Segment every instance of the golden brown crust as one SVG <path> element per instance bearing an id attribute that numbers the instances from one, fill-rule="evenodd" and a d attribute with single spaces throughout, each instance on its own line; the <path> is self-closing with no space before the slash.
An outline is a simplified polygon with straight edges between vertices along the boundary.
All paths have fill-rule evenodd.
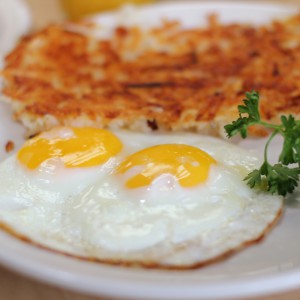
<path id="1" fill-rule="evenodd" d="M 300 25 L 300 14 L 286 20 L 273 22 L 265 26 L 258 27 L 238 24 L 221 25 L 212 17 L 207 28 L 183 29 L 178 22 L 166 22 L 163 26 L 144 33 L 138 28 L 117 28 L 110 40 L 100 40 L 82 32 L 92 32 L 92 24 L 67 24 L 63 26 L 51 26 L 40 32 L 24 39 L 7 58 L 3 74 L 5 81 L 4 93 L 13 104 L 17 120 L 21 120 L 32 134 L 59 124 L 74 125 L 89 125 L 112 128 L 127 128 L 140 131 L 154 130 L 171 131 L 187 130 L 219 135 L 223 125 L 237 118 L 237 105 L 241 102 L 245 91 L 258 90 L 261 95 L 262 118 L 278 122 L 278 115 L 291 113 L 300 117 L 300 38 L 298 30 Z M 266 132 L 258 128 L 254 133 L 261 135 Z M 74 32 L 76 26 L 81 29 Z"/>

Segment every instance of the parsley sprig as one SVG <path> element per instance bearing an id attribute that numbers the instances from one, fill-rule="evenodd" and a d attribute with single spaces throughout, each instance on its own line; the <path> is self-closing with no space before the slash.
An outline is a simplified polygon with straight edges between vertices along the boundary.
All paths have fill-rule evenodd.
<path id="1" fill-rule="evenodd" d="M 267 190 L 273 194 L 276 193 L 284 196 L 288 193 L 292 193 L 298 184 L 300 173 L 300 120 L 296 120 L 292 115 L 286 116 L 281 116 L 281 123 L 277 125 L 265 122 L 261 118 L 259 110 L 259 101 L 260 97 L 258 92 L 253 91 L 246 93 L 246 99 L 243 100 L 244 105 L 238 105 L 239 118 L 224 127 L 229 138 L 237 134 L 240 134 L 242 138 L 247 138 L 249 126 L 260 125 L 272 130 L 272 133 L 269 137 L 264 150 L 264 161 L 260 168 L 254 170 L 246 176 L 245 180 L 251 188 L 257 187 L 260 188 L 267 186 Z M 272 139 L 277 135 L 281 135 L 283 138 L 283 144 L 278 163 L 271 165 L 268 160 L 268 149 Z M 291 168 L 290 164 L 297 164 Z"/>

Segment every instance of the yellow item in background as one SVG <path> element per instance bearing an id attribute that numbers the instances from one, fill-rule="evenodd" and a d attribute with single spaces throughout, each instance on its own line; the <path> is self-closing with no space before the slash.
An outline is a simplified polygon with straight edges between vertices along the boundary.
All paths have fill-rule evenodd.
<path id="1" fill-rule="evenodd" d="M 149 3 L 154 1 L 152 0 L 116 0 L 61 0 L 62 4 L 63 7 L 68 16 L 72 19 L 76 19 L 82 17 L 82 16 L 106 10 L 111 10 L 128 3 L 135 4 L 144 4 Z"/>

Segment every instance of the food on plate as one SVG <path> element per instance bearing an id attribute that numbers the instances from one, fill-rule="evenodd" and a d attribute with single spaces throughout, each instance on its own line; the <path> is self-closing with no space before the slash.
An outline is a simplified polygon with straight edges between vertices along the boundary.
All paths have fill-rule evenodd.
<path id="1" fill-rule="evenodd" d="M 244 104 L 238 106 L 239 118 L 230 124 L 225 125 L 225 130 L 227 133 L 229 138 L 239 133 L 243 139 L 247 137 L 248 131 L 250 126 L 259 125 L 273 130 L 266 143 L 264 153 L 264 161 L 260 168 L 252 171 L 244 180 L 248 181 L 248 184 L 251 188 L 267 186 L 268 191 L 284 196 L 288 193 L 292 193 L 298 185 L 300 174 L 300 120 L 296 120 L 293 115 L 286 116 L 282 115 L 280 119 L 282 123 L 277 125 L 266 122 L 261 119 L 259 108 L 259 101 L 260 97 L 258 92 L 246 92 L 246 99 L 243 100 Z M 271 141 L 277 135 L 281 135 L 283 138 L 282 149 L 277 163 L 273 165 L 268 161 L 268 148 Z M 293 167 L 296 163 L 297 165 Z"/>
<path id="2" fill-rule="evenodd" d="M 14 150 L 15 145 L 13 141 L 9 140 L 5 145 L 5 151 L 8 153 Z"/>
<path id="3" fill-rule="evenodd" d="M 265 190 L 252 189 L 242 180 L 246 174 L 259 166 L 259 159 L 250 152 L 218 139 L 191 133 L 138 133 L 127 131 L 112 131 L 88 127 L 77 128 L 67 127 L 57 127 L 28 140 L 19 151 L 0 164 L 0 222 L 2 227 L 15 236 L 46 248 L 84 259 L 114 264 L 157 268 L 180 269 L 199 267 L 215 261 L 258 241 L 267 233 L 281 216 L 283 201 L 281 196 L 272 195 Z"/>
<path id="4" fill-rule="evenodd" d="M 248 90 L 259 90 L 261 94 L 261 113 L 263 118 L 272 122 L 279 122 L 279 115 L 293 113 L 295 117 L 300 115 L 300 40 L 299 36 L 300 14 L 287 19 L 274 21 L 264 25 L 236 24 L 220 24 L 214 16 L 210 17 L 207 27 L 185 28 L 175 21 L 164 21 L 160 27 L 151 28 L 129 27 L 118 27 L 107 35 L 106 29 L 100 24 L 88 22 L 71 23 L 51 26 L 24 39 L 6 59 L 6 66 L 2 73 L 5 80 L 3 93 L 14 108 L 16 120 L 21 121 L 27 128 L 29 136 L 58 125 L 81 126 L 91 126 L 114 129 L 128 129 L 141 132 L 158 131 L 194 131 L 207 134 L 222 135 L 224 125 L 237 118 L 236 106 L 240 103 L 241 96 Z M 252 134 L 264 135 L 267 131 L 256 127 Z"/>

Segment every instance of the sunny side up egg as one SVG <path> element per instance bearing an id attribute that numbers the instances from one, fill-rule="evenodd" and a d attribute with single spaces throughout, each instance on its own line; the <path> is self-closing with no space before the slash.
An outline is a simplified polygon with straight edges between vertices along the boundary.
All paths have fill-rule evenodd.
<path id="1" fill-rule="evenodd" d="M 72 255 L 103 262 L 167 268 L 180 268 L 200 266 L 234 251 L 262 237 L 280 216 L 282 208 L 282 197 L 269 195 L 267 192 L 250 189 L 243 180 L 246 174 L 259 165 L 259 159 L 245 150 L 221 140 L 196 134 L 142 134 L 123 131 L 113 132 L 101 129 L 60 127 L 44 133 L 26 142 L 16 155 L 10 157 L 0 164 L 0 221 L 3 227 L 13 234 L 48 248 Z"/>

